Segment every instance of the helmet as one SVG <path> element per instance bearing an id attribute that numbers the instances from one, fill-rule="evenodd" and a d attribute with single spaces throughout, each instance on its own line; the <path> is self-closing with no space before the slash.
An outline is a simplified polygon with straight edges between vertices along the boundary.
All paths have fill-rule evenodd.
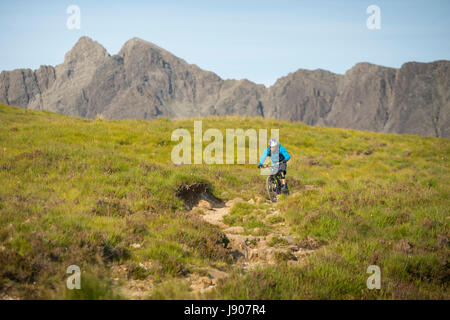
<path id="1" fill-rule="evenodd" d="M 269 143 L 270 147 L 274 147 L 278 145 L 278 141 L 277 140 L 272 138 Z"/>

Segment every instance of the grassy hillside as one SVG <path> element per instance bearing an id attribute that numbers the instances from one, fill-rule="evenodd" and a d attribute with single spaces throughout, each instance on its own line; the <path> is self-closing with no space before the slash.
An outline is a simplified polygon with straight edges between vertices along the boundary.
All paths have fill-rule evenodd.
<path id="1" fill-rule="evenodd" d="M 171 149 L 177 143 L 170 140 L 172 131 L 179 127 L 193 131 L 193 120 L 126 120 L 120 121 L 90 120 L 0 105 L 0 298 L 129 298 L 134 285 L 148 285 L 148 298 L 193 298 L 187 278 L 207 268 L 215 268 L 230 274 L 214 289 L 199 298 L 240 299 L 385 299 L 428 298 L 449 299 L 450 140 L 419 136 L 386 134 L 329 128 L 310 127 L 304 124 L 254 118 L 225 117 L 203 119 L 203 132 L 208 128 L 219 128 L 224 134 L 226 128 L 280 128 L 280 141 L 293 157 L 288 166 L 288 181 L 292 195 L 281 199 L 275 207 L 280 213 L 279 219 L 260 219 L 268 207 L 264 200 L 264 179 L 254 165 L 173 165 L 170 159 Z M 241 197 L 226 218 L 230 225 L 243 226 L 248 233 L 267 234 L 280 223 L 299 241 L 312 241 L 318 248 L 300 263 L 294 265 L 281 260 L 275 265 L 264 265 L 245 272 L 235 266 L 225 247 L 227 240 L 220 228 L 203 221 L 201 213 L 189 212 L 176 192 L 195 183 L 204 183 L 215 197 L 225 200 Z M 82 290 L 66 290 L 66 268 L 73 264 L 80 266 L 82 273 Z M 381 290 L 366 289 L 367 267 L 374 264 L 381 267 Z M 251 199 L 257 200 L 255 204 L 247 203 Z"/>

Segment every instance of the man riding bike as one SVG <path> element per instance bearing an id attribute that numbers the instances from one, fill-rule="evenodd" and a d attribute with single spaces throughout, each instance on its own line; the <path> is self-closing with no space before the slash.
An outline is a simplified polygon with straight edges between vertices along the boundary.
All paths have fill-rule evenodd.
<path id="1" fill-rule="evenodd" d="M 259 161 L 258 168 L 262 167 L 265 160 L 268 156 L 271 158 L 272 165 L 278 165 L 278 172 L 280 175 L 282 185 L 281 190 L 282 192 L 288 194 L 289 192 L 287 187 L 285 178 L 286 174 L 287 162 L 291 158 L 289 154 L 285 148 L 275 139 L 271 139 L 268 147 L 264 151 Z"/>

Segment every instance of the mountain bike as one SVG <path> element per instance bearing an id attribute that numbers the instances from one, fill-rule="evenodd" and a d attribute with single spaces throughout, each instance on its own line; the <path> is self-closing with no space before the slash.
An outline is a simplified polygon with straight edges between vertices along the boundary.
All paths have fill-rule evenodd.
<path id="1" fill-rule="evenodd" d="M 277 202 L 277 198 L 280 193 L 281 195 L 281 186 L 282 186 L 280 178 L 280 173 L 278 169 L 278 165 L 263 165 L 262 168 L 270 168 L 270 175 L 267 177 L 266 182 L 266 189 L 268 193 L 269 199 L 273 202 Z"/>

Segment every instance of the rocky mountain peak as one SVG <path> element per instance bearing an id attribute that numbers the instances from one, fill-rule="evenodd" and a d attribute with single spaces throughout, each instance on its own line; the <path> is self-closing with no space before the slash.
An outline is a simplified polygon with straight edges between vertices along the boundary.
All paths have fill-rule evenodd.
<path id="1" fill-rule="evenodd" d="M 82 36 L 73 47 L 65 56 L 64 63 L 72 63 L 81 62 L 85 60 L 89 60 L 94 61 L 108 57 L 109 55 L 105 48 L 97 42 L 86 36 Z"/>
<path id="2" fill-rule="evenodd" d="M 156 52 L 162 55 L 169 55 L 173 56 L 172 54 L 162 48 L 151 42 L 140 39 L 140 38 L 135 37 L 125 42 L 118 54 L 119 56 L 123 57 L 127 57 L 131 55 L 134 56 L 145 52 L 147 53 Z"/>

